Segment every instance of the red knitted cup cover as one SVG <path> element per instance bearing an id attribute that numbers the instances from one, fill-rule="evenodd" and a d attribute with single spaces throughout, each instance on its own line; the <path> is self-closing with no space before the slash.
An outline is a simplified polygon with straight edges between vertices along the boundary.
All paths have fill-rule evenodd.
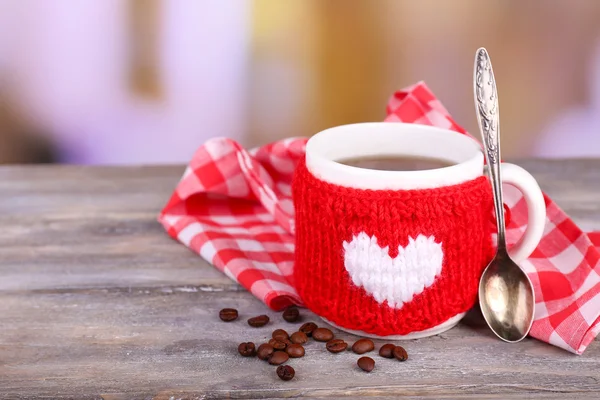
<path id="1" fill-rule="evenodd" d="M 382 336 L 389 335 L 401 335 L 432 328 L 461 313 L 468 311 L 476 302 L 478 282 L 483 270 L 493 255 L 491 234 L 495 228 L 490 219 L 493 208 L 490 186 L 486 178 L 482 177 L 456 185 L 432 189 L 391 191 L 387 190 L 360 190 L 327 183 L 314 177 L 302 161 L 297 168 L 293 184 L 293 192 L 296 220 L 296 241 L 294 277 L 298 292 L 309 309 L 340 327 Z"/>

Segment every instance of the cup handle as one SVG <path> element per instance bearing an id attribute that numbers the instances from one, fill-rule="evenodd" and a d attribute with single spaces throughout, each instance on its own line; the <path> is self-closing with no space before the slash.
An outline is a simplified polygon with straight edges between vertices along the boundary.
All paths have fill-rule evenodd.
<path id="1" fill-rule="evenodd" d="M 543 235 L 546 218 L 546 208 L 543 194 L 535 178 L 528 172 L 524 169 L 516 165 L 508 163 L 501 163 L 501 172 L 503 182 L 514 186 L 521 191 L 524 196 L 528 211 L 528 223 L 527 228 L 520 240 L 512 247 L 508 251 L 511 257 L 516 263 L 524 260 L 531 255 L 539 243 Z"/>

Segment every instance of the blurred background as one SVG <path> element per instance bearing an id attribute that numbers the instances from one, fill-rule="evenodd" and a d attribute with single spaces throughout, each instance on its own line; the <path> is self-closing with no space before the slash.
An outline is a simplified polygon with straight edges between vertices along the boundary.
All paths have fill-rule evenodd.
<path id="1" fill-rule="evenodd" d="M 384 119 L 386 101 L 393 92 L 423 79 L 461 124 L 477 134 L 472 94 L 472 74 L 474 51 L 484 45 L 492 56 L 500 97 L 503 153 L 504 157 L 600 157 L 600 1 L 594 0 L 372 0 L 0 0 L 0 163 L 147 164 L 186 163 L 200 144 L 214 136 L 230 136 L 251 147 L 289 136 L 308 136 L 333 125 Z"/>

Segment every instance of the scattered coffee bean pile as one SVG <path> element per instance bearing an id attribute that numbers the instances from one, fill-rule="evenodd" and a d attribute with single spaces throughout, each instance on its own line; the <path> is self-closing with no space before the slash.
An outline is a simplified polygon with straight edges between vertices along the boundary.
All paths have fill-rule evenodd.
<path id="1" fill-rule="evenodd" d="M 268 343 L 262 343 L 258 347 L 252 342 L 239 343 L 238 353 L 244 357 L 256 357 L 267 362 L 272 365 L 278 365 L 276 373 L 279 378 L 285 381 L 293 379 L 295 375 L 295 369 L 288 365 L 282 365 L 292 358 L 301 358 L 306 354 L 303 346 L 311 338 L 318 342 L 325 342 L 325 349 L 332 353 L 340 353 L 347 350 L 349 346 L 344 340 L 335 338 L 333 333 L 330 329 L 318 326 L 312 322 L 306 322 L 296 331 L 290 335 L 285 329 L 275 329 L 272 333 Z M 379 355 L 384 358 L 406 361 L 408 357 L 406 350 L 401 346 L 397 346 L 393 344 L 385 344 L 379 350 Z M 361 355 L 373 351 L 376 346 L 372 340 L 364 338 L 356 341 L 350 348 L 355 354 Z M 371 372 L 375 367 L 375 362 L 372 357 L 362 356 L 357 361 L 358 368 L 366 372 Z M 247 319 L 248 326 L 259 328 L 266 325 L 271 321 L 267 315 L 260 315 Z M 285 321 L 292 323 L 299 321 L 300 315 L 299 310 L 295 307 L 290 307 L 283 312 L 282 316 Z M 231 308 L 225 308 L 220 311 L 219 316 L 222 321 L 230 322 L 238 319 L 238 311 Z"/>

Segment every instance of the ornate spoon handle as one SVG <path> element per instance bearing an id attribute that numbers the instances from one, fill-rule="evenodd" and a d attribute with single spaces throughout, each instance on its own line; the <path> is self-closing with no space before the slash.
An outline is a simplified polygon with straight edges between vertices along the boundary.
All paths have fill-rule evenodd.
<path id="1" fill-rule="evenodd" d="M 489 55 L 485 48 L 479 48 L 476 53 L 474 71 L 474 93 L 477 110 L 479 127 L 483 137 L 484 149 L 493 190 L 495 210 L 496 211 L 498 231 L 498 250 L 506 250 L 505 237 L 505 226 L 500 166 L 499 123 L 499 115 L 498 98 L 495 79 Z"/>

